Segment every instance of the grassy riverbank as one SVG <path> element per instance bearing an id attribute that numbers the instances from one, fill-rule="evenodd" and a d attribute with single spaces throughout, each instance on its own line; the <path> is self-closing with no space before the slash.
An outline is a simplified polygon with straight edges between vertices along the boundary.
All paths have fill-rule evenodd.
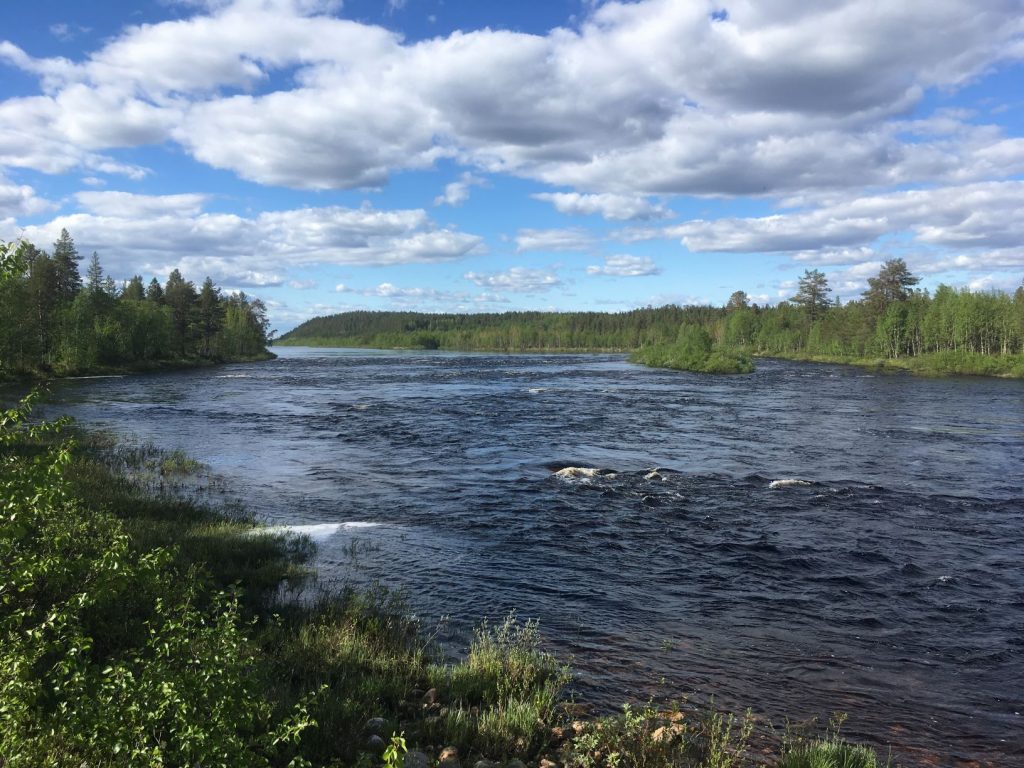
<path id="1" fill-rule="evenodd" d="M 670 712 L 628 709 L 618 717 L 587 721 L 567 697 L 568 669 L 544 650 L 537 625 L 510 619 L 481 626 L 461 662 L 445 663 L 399 599 L 385 590 L 325 592 L 304 566 L 312 551 L 309 541 L 260 528 L 243 510 L 206 503 L 220 497 L 217 481 L 189 457 L 70 433 L 59 424 L 30 425 L 28 404 L 0 414 L 0 764 L 4 766 L 161 765 L 290 766 L 423 766 L 457 750 L 463 765 L 518 759 L 537 766 L 543 759 L 570 768 L 674 765 L 714 768 L 757 764 L 748 744 L 752 721 L 711 712 Z M 874 766 L 874 754 L 830 739 L 821 742 L 793 739 L 781 747 L 781 766 Z M 837 751 L 854 755 L 844 762 L 820 759 Z"/>
<path id="2" fill-rule="evenodd" d="M 0 381 L 40 381 L 56 378 L 67 378 L 97 376 L 112 376 L 207 368 L 234 363 L 261 362 L 276 359 L 277 355 L 267 350 L 260 353 L 220 358 L 201 357 L 197 356 L 138 361 L 116 365 L 100 365 L 81 367 L 59 365 L 51 368 L 32 368 L 13 371 L 0 370 Z"/>
<path id="3" fill-rule="evenodd" d="M 850 365 L 893 373 L 904 372 L 925 377 L 964 376 L 981 376 L 1019 379 L 1024 378 L 1024 355 L 987 355 L 959 352 L 948 352 L 928 353 L 916 356 L 899 358 L 876 358 L 796 353 L 783 353 L 773 352 L 762 356 L 796 361 Z"/>

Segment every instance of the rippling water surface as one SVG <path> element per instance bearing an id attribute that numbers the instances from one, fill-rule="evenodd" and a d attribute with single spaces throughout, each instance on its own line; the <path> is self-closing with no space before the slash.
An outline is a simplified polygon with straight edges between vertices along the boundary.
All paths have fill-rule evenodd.
<path id="1" fill-rule="evenodd" d="M 406 590 L 414 610 L 432 619 L 448 613 L 452 636 L 462 639 L 479 616 L 499 617 L 513 609 L 538 618 L 558 651 L 573 658 L 582 698 L 601 704 L 693 693 L 781 720 L 848 711 L 847 735 L 894 749 L 906 762 L 1024 764 L 1024 383 L 995 380 L 873 376 L 852 368 L 762 361 L 752 377 L 710 377 L 634 367 L 618 355 L 517 356 L 284 349 L 276 362 L 141 377 L 70 382 L 57 393 L 63 408 L 83 422 L 190 452 L 227 477 L 249 505 L 272 523 L 300 526 L 320 543 L 319 565 L 324 575 L 378 580 Z M 613 469 L 586 478 L 562 467 Z"/>

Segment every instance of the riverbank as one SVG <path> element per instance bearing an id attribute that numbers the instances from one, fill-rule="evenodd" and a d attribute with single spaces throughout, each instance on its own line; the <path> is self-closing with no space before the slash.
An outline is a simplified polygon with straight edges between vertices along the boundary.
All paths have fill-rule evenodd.
<path id="1" fill-rule="evenodd" d="M 1024 355 L 987 355 L 952 352 L 929 353 L 913 357 L 893 358 L 869 358 L 829 355 L 816 355 L 801 353 L 764 352 L 755 353 L 754 357 L 775 358 L 793 361 L 848 365 L 890 373 L 905 373 L 928 377 L 965 376 L 977 376 L 1020 379 L 1024 378 Z"/>
<path id="2" fill-rule="evenodd" d="M 394 344 L 386 341 L 349 338 L 316 337 L 295 339 L 275 340 L 272 346 L 289 347 L 330 348 L 399 351 L 429 351 L 507 354 L 588 354 L 629 353 L 631 349 L 623 347 L 523 346 L 512 347 L 504 346 L 465 345 L 455 346 L 408 343 Z"/>
<path id="3" fill-rule="evenodd" d="M 222 365 L 239 363 L 262 362 L 276 359 L 277 355 L 265 349 L 263 353 L 253 355 L 222 358 L 191 357 L 159 360 L 140 361 L 125 365 L 97 366 L 79 369 L 40 370 L 5 372 L 0 369 L 0 382 L 30 382 L 58 378 L 80 378 L 98 376 L 115 376 L 208 368 Z"/>
<path id="4" fill-rule="evenodd" d="M 748 747 L 751 721 L 711 712 L 628 710 L 618 717 L 587 721 L 568 697 L 569 670 L 545 651 L 537 625 L 511 620 L 481 625 L 461 662 L 444 663 L 399 598 L 383 590 L 326 592 L 304 566 L 312 551 L 309 540 L 265 530 L 238 508 L 208 505 L 213 478 L 188 458 L 81 435 L 73 442 L 53 424 L 27 428 L 28 407 L 8 412 L 0 425 L 0 492 L 9 512 L 0 523 L 0 576 L 11 587 L 0 606 L 0 691 L 7 706 L 0 714 L 0 757 L 9 765 L 101 763 L 115 765 L 179 764 L 270 765 L 393 765 L 420 766 L 439 760 L 445 765 L 552 764 L 583 768 L 624 765 L 735 766 L 761 763 Z M 773 752 L 785 766 L 810 765 L 810 754 L 853 754 L 853 766 L 874 766 L 874 754 L 829 738 L 820 743 L 796 738 Z"/>

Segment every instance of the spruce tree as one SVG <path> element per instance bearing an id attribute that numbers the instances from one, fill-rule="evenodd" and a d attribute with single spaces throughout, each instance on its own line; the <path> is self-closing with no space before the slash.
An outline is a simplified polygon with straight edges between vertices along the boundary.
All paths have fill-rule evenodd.
<path id="1" fill-rule="evenodd" d="M 82 288 L 82 280 L 78 268 L 78 262 L 81 258 L 67 229 L 63 228 L 55 244 L 52 257 L 55 269 L 56 281 L 56 295 L 59 302 L 69 303 Z"/>

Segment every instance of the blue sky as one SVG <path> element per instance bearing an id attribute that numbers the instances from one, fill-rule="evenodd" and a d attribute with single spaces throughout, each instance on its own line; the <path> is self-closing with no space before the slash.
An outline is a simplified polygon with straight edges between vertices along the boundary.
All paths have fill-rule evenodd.
<path id="1" fill-rule="evenodd" d="M 737 289 L 766 304 L 787 298 L 805 268 L 823 269 L 840 298 L 856 298 L 887 258 L 903 257 L 924 283 L 1013 290 L 1024 276 L 1024 1 L 990 0 L 979 10 L 960 0 L 897 3 L 667 0 L 485 3 L 475 0 L 212 0 L 86 3 L 54 1 L 5 5 L 0 33 L 0 239 L 23 236 L 46 248 L 66 226 L 83 253 L 97 252 L 110 275 L 165 278 L 170 269 L 264 298 L 281 332 L 311 316 L 357 308 L 472 312 L 523 309 L 623 309 L 668 303 L 722 303 Z"/>

